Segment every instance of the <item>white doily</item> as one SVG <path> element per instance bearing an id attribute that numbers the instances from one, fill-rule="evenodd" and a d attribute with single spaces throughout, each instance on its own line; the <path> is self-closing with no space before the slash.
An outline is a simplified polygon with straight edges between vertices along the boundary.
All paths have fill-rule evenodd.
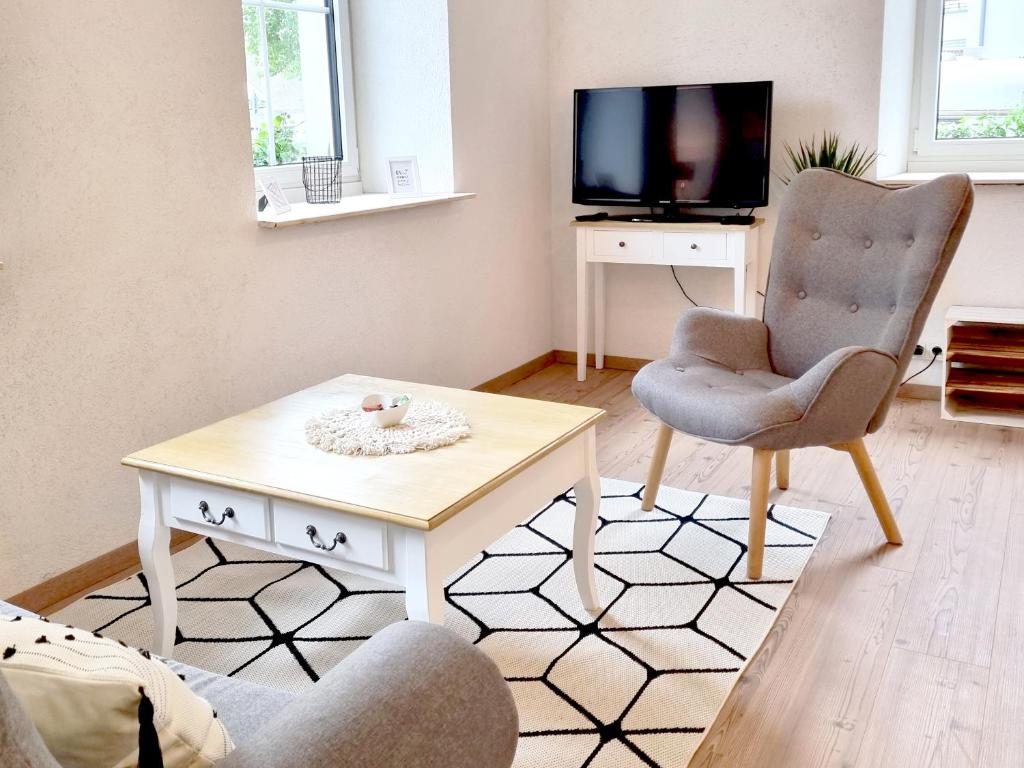
<path id="1" fill-rule="evenodd" d="M 471 433 L 468 417 L 462 412 L 442 402 L 414 400 L 410 405 L 404 420 L 396 426 L 384 428 L 376 426 L 372 413 L 367 413 L 358 408 L 333 410 L 311 419 L 306 423 L 306 436 L 309 443 L 325 451 L 346 455 L 366 455 L 375 456 L 412 453 L 417 450 L 430 450 L 449 445 Z"/>

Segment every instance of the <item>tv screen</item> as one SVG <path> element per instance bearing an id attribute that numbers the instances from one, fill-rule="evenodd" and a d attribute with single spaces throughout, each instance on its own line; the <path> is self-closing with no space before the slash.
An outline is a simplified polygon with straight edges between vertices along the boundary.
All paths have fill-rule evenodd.
<path id="1" fill-rule="evenodd" d="M 573 202 L 580 204 L 739 208 L 764 206 L 768 203 L 769 158 L 772 82 L 592 89 L 575 91 L 575 126 Z"/>

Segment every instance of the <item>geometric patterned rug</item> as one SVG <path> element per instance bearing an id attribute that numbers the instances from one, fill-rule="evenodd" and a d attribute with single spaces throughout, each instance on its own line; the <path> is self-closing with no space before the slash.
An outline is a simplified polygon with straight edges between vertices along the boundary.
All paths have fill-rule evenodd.
<path id="1" fill-rule="evenodd" d="M 447 584 L 446 624 L 493 657 L 511 686 L 519 710 L 521 733 L 515 764 L 517 768 L 681 766 L 693 755 L 746 664 L 765 638 L 829 521 L 826 513 L 778 506 L 770 507 L 762 581 L 746 581 L 747 501 L 663 487 L 653 512 L 639 509 L 643 485 L 602 478 L 602 503 L 596 542 L 597 581 L 604 610 L 595 618 L 582 609 L 571 570 L 573 492 L 560 496 L 464 566 Z M 380 628 L 405 618 L 403 592 L 391 585 L 230 544 L 206 540 L 174 555 L 180 616 L 174 657 L 187 664 L 292 691 L 304 690 Z M 149 644 L 152 623 L 144 576 L 139 574 L 67 606 L 52 618 L 140 646 Z"/>

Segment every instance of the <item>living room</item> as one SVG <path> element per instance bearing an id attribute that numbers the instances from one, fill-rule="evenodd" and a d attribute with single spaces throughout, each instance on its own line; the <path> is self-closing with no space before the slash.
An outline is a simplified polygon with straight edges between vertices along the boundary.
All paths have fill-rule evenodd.
<path id="1" fill-rule="evenodd" d="M 1012 122 L 1024 90 L 1024 15 L 1013 0 L 729 2 L 497 0 L 246 0 L 195 5 L 80 3 L 55 7 L 14 0 L 0 32 L 4 154 L 0 225 L 0 598 L 24 617 L 0 623 L 0 679 L 0 763 L 34 765 L 566 765 L 1019 765 L 1024 757 L 1024 667 L 1017 652 L 1024 627 L 1024 402 L 1021 398 L 1024 140 Z M 662 201 L 584 194 L 578 91 L 768 83 L 762 94 L 760 197 L 741 196 L 719 207 L 679 195 L 675 221 L 575 220 L 600 213 L 643 219 Z M 25 658 L 32 613 L 71 627 L 71 649 L 94 632 L 171 661 L 187 687 L 163 702 L 140 681 L 117 695 L 132 750 L 113 758 L 86 737 L 115 719 L 96 705 L 79 724 L 97 681 L 74 672 L 77 700 Z M 838 396 L 767 402 L 719 375 L 754 369 L 765 388 L 800 385 L 831 353 L 854 346 L 882 351 L 861 356 L 865 376 Z M 861 180 L 793 167 L 804 144 L 830 134 L 871 156 Z M 168 746 L 174 718 L 219 735 L 221 755 L 182 756 Z M 325 156 L 335 202 L 308 203 L 302 156 Z M 683 368 L 711 393 L 699 405 L 660 388 Z M 989 366 L 949 350 L 975 333 L 1003 350 Z M 855 220 L 880 227 L 837 246 L 825 224 L 845 233 Z M 216 700 L 232 682 L 251 703 L 240 714 Z M 133 662 L 118 680 L 170 680 Z M 945 110 L 942 99 L 957 82 L 971 104 Z M 823 292 L 864 292 L 831 308 L 814 301 Z M 872 323 L 905 318 L 892 346 Z M 754 217 L 752 222 L 695 221 L 684 214 Z M 773 441 L 730 428 L 750 417 Z M 157 736 L 138 724 L 152 698 Z M 401 442 L 419 419 L 427 443 Z M 822 428 L 787 438 L 790 422 Z M 720 353 L 721 371 L 696 370 Z"/>

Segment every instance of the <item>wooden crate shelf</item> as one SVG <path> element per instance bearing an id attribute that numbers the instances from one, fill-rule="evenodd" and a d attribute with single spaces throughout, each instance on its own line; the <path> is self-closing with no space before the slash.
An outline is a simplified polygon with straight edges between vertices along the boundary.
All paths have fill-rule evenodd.
<path id="1" fill-rule="evenodd" d="M 969 307 L 951 307 L 946 317 L 947 340 L 941 408 L 943 418 L 1007 426 L 1024 426 L 1024 310 Z"/>

